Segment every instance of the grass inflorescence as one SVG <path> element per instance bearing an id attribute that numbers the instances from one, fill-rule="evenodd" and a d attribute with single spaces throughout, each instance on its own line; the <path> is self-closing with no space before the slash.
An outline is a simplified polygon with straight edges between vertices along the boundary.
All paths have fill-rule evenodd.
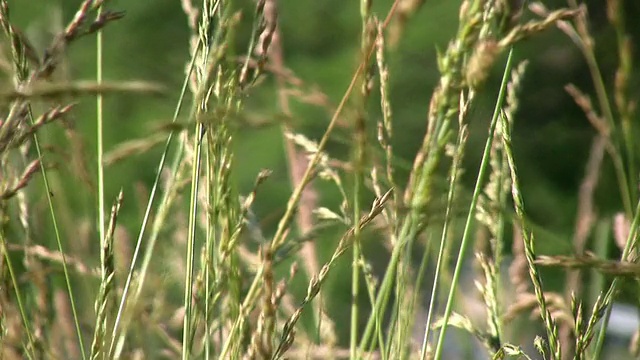
<path id="1" fill-rule="evenodd" d="M 7 76 L 0 91 L 0 274 L 0 355 L 7 358 L 50 359 L 190 358 L 251 359 L 316 358 L 383 359 L 443 359 L 479 356 L 473 347 L 484 349 L 481 358 L 601 359 L 613 306 L 627 283 L 637 290 L 640 207 L 634 128 L 633 51 L 622 0 L 607 0 L 606 16 L 614 32 L 618 61 L 612 86 L 600 70 L 586 5 L 570 0 L 567 7 L 549 10 L 540 3 L 499 0 L 462 0 L 454 33 L 436 56 L 437 78 L 430 100 L 422 99 L 426 120 L 409 166 L 401 166 L 398 135 L 403 131 L 394 82 L 404 69 L 393 65 L 408 30 L 427 2 L 418 0 L 360 1 L 355 57 L 348 84 L 337 103 L 288 67 L 286 21 L 279 14 L 287 4 L 273 0 L 181 0 L 188 31 L 182 86 L 176 92 L 151 80 L 109 80 L 104 45 L 113 40 L 107 30 L 126 20 L 126 12 L 108 8 L 128 5 L 102 0 L 84 0 L 47 45 L 37 44 L 13 21 L 11 1 L 0 0 L 0 21 L 7 53 L 0 66 Z M 596 96 L 572 83 L 564 88 L 596 132 L 577 196 L 577 208 L 569 254 L 548 253 L 538 239 L 546 234 L 529 214 L 517 129 L 530 61 L 516 58 L 520 45 L 556 28 L 576 45 L 587 66 Z M 125 95 L 159 101 L 178 95 L 170 122 L 143 136 L 132 136 L 114 145 L 107 141 L 109 97 Z M 264 128 L 277 129 L 285 167 L 255 171 L 251 188 L 239 180 L 238 170 L 257 167 L 238 145 L 256 120 Z M 126 193 L 117 174 L 118 166 L 154 152 L 163 143 L 149 186 L 139 186 L 137 194 Z M 64 70 L 69 49 L 81 40 L 96 37 L 96 79 L 72 80 Z M 615 223 L 598 215 L 594 195 L 609 160 L 621 199 Z M 301 105 L 318 108 L 328 117 L 320 136 L 312 136 L 300 125 Z M 95 120 L 95 139 L 74 127 L 74 116 L 95 97 Z M 287 193 L 281 204 L 266 203 L 280 178 Z M 337 154 L 333 145 L 342 130 L 348 133 L 347 154 Z M 271 110 L 252 111 L 267 93 L 274 100 Z M 549 274 L 552 268 L 567 271 L 561 288 Z M 478 115 L 488 98 L 494 111 L 483 123 Z M 120 187 L 109 213 L 107 187 Z M 85 140 L 95 143 L 95 156 L 79 150 Z M 619 260 L 608 257 L 609 243 L 618 247 Z M 475 339 L 464 346 L 452 346 L 450 340 Z M 337 290 L 331 281 L 342 277 L 347 285 Z M 72 210 L 76 199 L 82 198 L 84 212 Z M 136 204 L 141 213 L 132 216 L 128 203 Z M 277 209 L 265 217 L 264 207 Z M 494 73 L 502 74 L 497 88 Z M 380 257 L 370 249 L 384 249 Z"/>

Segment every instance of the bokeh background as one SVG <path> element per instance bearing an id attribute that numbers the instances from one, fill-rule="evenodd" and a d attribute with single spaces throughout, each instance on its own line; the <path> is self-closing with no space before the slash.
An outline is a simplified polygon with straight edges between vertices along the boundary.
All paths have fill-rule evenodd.
<path id="1" fill-rule="evenodd" d="M 520 110 L 517 114 L 513 140 L 528 214 L 538 231 L 539 253 L 569 254 L 575 225 L 577 196 L 592 140 L 596 132 L 563 87 L 571 82 L 588 94 L 594 93 L 587 66 L 575 45 L 558 29 L 553 28 L 518 45 L 515 51 L 517 61 L 527 59 L 530 63 L 522 86 Z M 108 151 L 124 141 L 156 134 L 171 119 L 189 58 L 188 41 L 190 34 L 179 0 L 112 0 L 109 8 L 126 11 L 126 16 L 104 31 L 104 78 L 112 81 L 138 79 L 159 83 L 167 90 L 162 97 L 110 94 L 105 100 L 105 146 Z M 304 82 L 304 86 L 331 107 L 340 100 L 357 65 L 360 40 L 359 1 L 335 0 L 312 1 L 279 0 L 279 16 L 286 66 Z M 444 49 L 457 28 L 459 1 L 429 0 L 408 22 L 389 56 L 391 79 L 391 102 L 394 109 L 396 162 L 400 183 L 404 183 L 424 134 L 429 100 L 439 77 L 436 61 L 436 49 Z M 269 74 L 245 102 L 246 119 L 237 123 L 235 139 L 236 153 L 234 175 L 240 194 L 250 191 L 257 173 L 264 167 L 274 171 L 260 193 L 254 209 L 266 234 L 271 233 L 283 211 L 290 188 L 278 110 L 274 79 Z M 68 212 L 62 218 L 64 233 L 71 239 L 84 231 L 82 224 L 95 218 L 95 165 L 86 159 L 95 159 L 95 100 L 84 96 L 74 112 L 72 125 L 79 136 L 72 143 L 64 129 L 53 130 L 44 135 L 50 154 L 58 169 L 53 176 L 55 197 Z M 154 178 L 162 146 L 157 146 L 145 153 L 121 161 L 107 168 L 106 199 L 113 199 L 121 187 L 127 199 L 120 218 L 124 231 L 136 234 L 145 205 L 144 200 Z M 11 2 L 13 20 L 41 51 L 72 16 L 80 0 L 30 0 Z M 465 190 L 468 195 L 473 185 L 501 72 L 497 65 L 471 113 L 471 138 L 465 162 Z M 591 0 L 587 2 L 598 59 L 607 87 L 611 90 L 618 61 L 614 31 L 607 20 L 604 0 Z M 59 76 L 78 80 L 95 78 L 95 38 L 87 37 L 71 45 Z M 319 139 L 330 119 L 330 108 L 292 101 L 294 129 L 312 139 Z M 606 159 L 596 194 L 598 217 L 609 218 L 622 209 L 611 161 Z M 350 279 L 345 276 L 332 276 L 326 286 L 335 294 L 327 305 L 334 314 L 345 316 L 348 311 Z M 328 146 L 331 157 L 349 160 L 352 125 L 346 117 Z M 640 39 L 640 1 L 625 1 L 627 28 L 636 45 Z M 246 11 L 238 29 L 238 49 L 246 42 L 250 29 L 253 1 L 237 1 Z M 329 230 L 318 239 L 321 262 L 332 252 L 338 233 Z M 339 194 L 330 186 L 319 183 L 322 206 L 338 207 Z M 391 0 L 376 0 L 373 10 L 383 17 L 391 4 Z M 383 247 L 374 245 L 367 252 L 382 263 L 386 257 Z M 639 77 L 636 71 L 630 82 L 632 94 L 640 94 Z M 543 2 L 550 10 L 565 5 L 564 1 L 548 0 Z M 375 94 L 371 108 L 372 119 L 380 117 Z M 339 264 L 335 273 L 350 272 L 346 261 Z M 165 264 L 154 264 L 161 271 L 168 271 Z M 638 47 L 634 46 L 634 59 L 640 58 Z M 612 245 L 610 255 L 616 256 L 616 248 Z M 42 207 L 43 224 L 48 222 Z M 550 287 L 562 287 L 550 281 Z M 300 292 L 306 288 L 302 279 Z"/>

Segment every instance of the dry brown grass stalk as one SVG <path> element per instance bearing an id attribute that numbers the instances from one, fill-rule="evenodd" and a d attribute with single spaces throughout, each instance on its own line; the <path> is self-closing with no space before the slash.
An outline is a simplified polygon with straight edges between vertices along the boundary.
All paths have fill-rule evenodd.
<path id="1" fill-rule="evenodd" d="M 536 263 L 542 266 L 555 267 L 563 268 L 568 270 L 575 269 L 590 269 L 598 271 L 604 274 L 611 275 L 637 278 L 640 277 L 640 265 L 633 262 L 601 259 L 589 252 L 578 256 L 539 256 Z"/>
<path id="2" fill-rule="evenodd" d="M 281 339 L 275 353 L 275 357 L 283 356 L 291 347 L 295 338 L 295 326 L 299 319 L 305 307 L 317 296 L 321 289 L 323 283 L 336 260 L 346 252 L 353 244 L 355 229 L 352 227 L 343 235 L 329 261 L 323 265 L 318 274 L 314 275 L 309 283 L 306 296 L 294 313 L 286 322 L 283 327 Z M 389 190 L 381 197 L 375 199 L 368 214 L 364 215 L 356 225 L 362 228 L 366 227 L 376 217 L 381 213 L 384 208 L 385 204 L 391 196 L 392 190 Z"/>
<path id="3" fill-rule="evenodd" d="M 64 257 L 58 251 L 52 250 L 40 245 L 32 245 L 28 247 L 24 247 L 23 245 L 13 244 L 8 244 L 8 251 L 18 251 L 26 253 L 30 256 L 34 256 L 42 261 L 50 262 L 61 266 Z M 64 259 L 70 268 L 79 274 L 94 276 L 99 276 L 99 270 L 95 268 L 91 268 L 85 264 L 79 259 L 74 258 L 68 254 L 65 254 Z"/>
<path id="4" fill-rule="evenodd" d="M 520 41 L 553 26 L 557 25 L 560 21 L 573 19 L 584 14 L 586 10 L 582 7 L 574 9 L 561 9 L 545 14 L 543 20 L 539 21 L 531 21 L 522 25 L 515 26 L 505 37 L 501 39 L 498 45 L 503 48 Z"/>
<path id="5" fill-rule="evenodd" d="M 97 83 L 90 81 L 77 81 L 69 83 L 43 83 L 32 86 L 0 91 L 0 101 L 8 102 L 19 100 L 24 100 L 47 99 L 69 97 L 77 97 L 83 95 L 93 95 L 111 93 L 126 93 L 161 94 L 165 91 L 160 85 L 142 81 L 114 82 L 107 82 Z"/>
<path id="6" fill-rule="evenodd" d="M 531 293 L 523 293 L 518 296 L 512 304 L 510 304 L 503 315 L 503 319 L 507 324 L 516 318 L 516 317 L 527 314 L 531 320 L 533 320 L 540 317 L 540 310 L 538 307 L 538 300 L 535 294 Z M 573 328 L 573 317 L 567 302 L 566 302 L 561 294 L 553 292 L 545 292 L 544 296 L 547 303 L 547 306 L 553 317 L 557 322 L 567 324 Z"/>
<path id="7" fill-rule="evenodd" d="M 33 160 L 24 170 L 21 176 L 16 179 L 16 181 L 1 192 L 0 193 L 0 200 L 7 200 L 16 195 L 18 191 L 26 187 L 29 182 L 32 178 L 36 171 L 40 169 L 40 160 Z"/>

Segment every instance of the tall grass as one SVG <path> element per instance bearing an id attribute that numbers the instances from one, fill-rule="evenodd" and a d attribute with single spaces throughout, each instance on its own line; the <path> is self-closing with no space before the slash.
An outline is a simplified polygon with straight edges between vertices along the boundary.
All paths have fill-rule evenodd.
<path id="1" fill-rule="evenodd" d="M 387 65 L 413 16 L 423 7 L 424 1 L 389 1 L 386 14 L 375 13 L 373 1 L 361 0 L 358 56 L 347 88 L 336 107 L 322 101 L 314 103 L 332 114 L 318 142 L 296 127 L 294 101 L 308 101 L 306 83 L 287 68 L 278 8 L 287 5 L 273 0 L 256 0 L 250 12 L 233 0 L 180 1 L 190 30 L 188 62 L 170 126 L 147 137 L 129 140 L 108 151 L 105 147 L 104 97 L 110 93 L 130 93 L 141 97 L 168 91 L 150 81 L 113 82 L 105 78 L 104 43 L 112 41 L 102 28 L 116 26 L 125 13 L 109 10 L 110 1 L 84 0 L 68 24 L 42 53 L 12 21 L 9 2 L 0 0 L 0 21 L 10 53 L 10 80 L 0 92 L 4 106 L 0 129 L 0 242 L 2 274 L 0 308 L 2 356 L 9 358 L 191 358 L 252 359 L 313 358 L 447 359 L 480 356 L 452 344 L 451 339 L 474 337 L 486 352 L 481 358 L 601 359 L 612 306 L 628 276 L 637 276 L 637 234 L 640 221 L 633 120 L 635 108 L 629 84 L 633 73 L 632 51 L 621 0 L 607 0 L 607 16 L 615 32 L 619 64 L 612 90 L 608 88 L 596 57 L 586 7 L 569 0 L 568 7 L 551 11 L 538 3 L 492 0 L 464 0 L 460 5 L 457 30 L 437 59 L 439 80 L 428 103 L 425 131 L 406 182 L 398 175 L 397 128 L 392 82 L 398 70 Z M 527 61 L 515 62 L 520 42 L 556 27 L 569 36 L 582 52 L 594 84 L 597 106 L 584 91 L 570 84 L 565 87 L 597 131 L 578 198 L 578 212 L 571 256 L 540 255 L 537 239 L 539 230 L 528 216 L 514 136 Z M 274 231 L 269 232 L 254 210 L 274 170 L 257 172 L 252 190 L 243 194 L 237 180 L 239 124 L 247 117 L 246 101 L 264 89 L 271 90 L 284 119 L 280 125 L 291 189 Z M 85 219 L 71 213 L 59 188 L 72 188 L 84 179 L 80 170 L 67 179 L 42 140 L 58 128 L 66 129 L 66 142 L 88 134 L 77 134 L 70 124 L 75 103 L 90 96 L 96 97 L 95 176 L 81 192 L 97 207 L 84 242 L 99 249 L 99 255 L 80 249 L 67 227 L 79 227 Z M 165 141 L 150 189 L 139 205 L 144 210 L 133 229 L 123 230 L 121 208 L 135 197 L 120 191 L 107 218 L 105 185 L 119 180 L 110 174 L 109 165 L 157 146 Z M 623 208 L 615 230 L 621 260 L 608 260 L 606 250 L 612 239 L 605 219 L 596 219 L 593 199 L 606 155 L 612 161 Z M 83 37 L 97 37 L 96 81 L 59 80 L 58 69 L 69 47 Z M 483 97 L 495 103 L 477 170 L 468 166 L 472 115 Z M 347 252 L 350 256 L 349 317 L 334 317 L 328 305 L 343 296 L 326 286 Z M 350 155 L 339 161 L 328 145 L 341 125 L 351 133 Z M 552 290 L 544 265 L 568 268 L 563 293 Z M 388 251 L 385 264 L 378 264 L 369 256 L 375 240 Z M 339 232 L 327 259 L 323 259 L 319 239 Z M 584 292 L 583 268 L 594 270 L 597 288 Z M 323 203 L 323 191 L 339 193 L 340 206 Z M 503 77 L 496 91 L 487 83 L 495 69 Z M 473 176 L 473 188 L 468 195 L 461 177 L 466 172 Z M 464 276 L 474 277 L 478 294 L 464 288 Z M 35 217 L 42 215 L 39 193 L 49 208 L 45 224 Z M 476 298 L 483 311 L 479 313 L 465 305 Z M 122 249 L 124 238 L 133 238 L 132 249 Z M 522 331 L 524 320 L 535 325 L 535 331 Z M 591 236 L 596 254 L 587 253 Z M 609 283 L 599 273 L 613 276 Z M 510 247 L 508 231 L 515 233 Z"/>

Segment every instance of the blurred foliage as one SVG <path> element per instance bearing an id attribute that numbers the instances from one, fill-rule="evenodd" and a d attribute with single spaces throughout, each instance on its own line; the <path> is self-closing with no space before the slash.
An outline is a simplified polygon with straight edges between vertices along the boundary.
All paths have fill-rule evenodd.
<path id="1" fill-rule="evenodd" d="M 590 144 L 595 132 L 563 87 L 572 82 L 588 94 L 594 93 L 586 64 L 573 43 L 555 28 L 516 47 L 517 58 L 531 61 L 524 82 L 513 140 L 529 216 L 540 229 L 541 253 L 568 251 L 575 220 L 577 190 L 583 175 Z M 169 121 L 179 93 L 188 57 L 188 31 L 186 19 L 178 0 L 131 1 L 113 0 L 109 7 L 127 12 L 125 18 L 105 30 L 105 78 L 110 80 L 139 79 L 153 81 L 165 85 L 169 92 L 161 98 L 112 94 L 105 99 L 105 146 L 107 151 L 123 141 L 148 136 Z M 310 88 L 323 92 L 332 105 L 339 101 L 357 65 L 360 30 L 358 1 L 332 0 L 315 1 L 279 0 L 279 7 L 286 66 Z M 459 1 L 429 0 L 409 22 L 394 51 L 390 52 L 391 96 L 396 122 L 395 149 L 401 158 L 397 163 L 401 184 L 405 180 L 416 152 L 424 135 L 429 99 L 438 79 L 436 51 L 445 46 L 457 27 Z M 271 76 L 265 76 L 263 85 L 247 101 L 246 112 L 267 124 L 256 127 L 239 120 L 236 136 L 236 176 L 240 192 L 248 193 L 260 168 L 273 169 L 273 175 L 260 191 L 255 210 L 267 230 L 272 230 L 283 209 L 289 189 L 282 137 L 277 123 L 283 118 L 277 113 L 275 85 Z M 159 157 L 159 148 L 107 168 L 106 199 L 113 199 L 120 188 L 124 188 L 126 201 L 120 218 L 135 234 Z M 31 0 L 11 2 L 13 20 L 41 51 L 55 32 L 71 18 L 81 0 Z M 69 201 L 69 208 L 87 220 L 94 218 L 95 200 L 79 194 L 77 186 L 90 190 L 93 185 L 81 179 L 67 177 L 76 172 L 64 168 L 67 143 L 62 132 L 53 133 L 44 140 L 53 150 L 59 170 L 54 189 L 58 201 Z M 481 100 L 473 111 L 472 130 L 466 166 L 466 185 L 473 184 L 500 75 L 497 68 L 480 96 Z M 598 57 L 608 89 L 612 87 L 617 60 L 614 31 L 607 22 L 604 0 L 587 1 Z M 75 79 L 92 79 L 95 75 L 95 38 L 84 38 L 69 49 L 63 75 Z M 321 135 L 330 117 L 325 109 L 294 101 L 292 122 L 297 130 L 314 139 Z M 94 158 L 95 108 L 93 98 L 84 98 L 74 112 L 73 125 L 82 136 L 84 160 Z M 610 216 L 621 207 L 611 163 L 607 163 L 597 193 L 597 207 L 601 216 Z M 346 117 L 328 151 L 335 158 L 348 159 L 351 127 Z M 640 2 L 625 1 L 628 29 L 636 44 L 640 42 L 640 24 L 632 20 L 640 18 Z M 328 186 L 320 192 L 323 204 L 337 204 L 338 195 Z M 76 215 L 62 218 L 68 234 L 80 231 Z M 337 288 L 348 297 L 348 280 L 332 278 L 327 286 Z M 374 1 L 374 12 L 385 13 L 392 1 Z M 240 26 L 236 37 L 239 45 L 248 38 L 249 26 Z M 640 78 L 637 71 L 631 81 L 631 94 L 640 94 Z M 552 9 L 565 4 L 562 0 L 543 2 Z M 251 0 L 239 1 L 250 18 Z M 321 248 L 321 256 L 326 257 L 332 245 Z M 90 175 L 96 166 L 85 160 Z M 633 58 L 640 59 L 637 46 Z"/>

